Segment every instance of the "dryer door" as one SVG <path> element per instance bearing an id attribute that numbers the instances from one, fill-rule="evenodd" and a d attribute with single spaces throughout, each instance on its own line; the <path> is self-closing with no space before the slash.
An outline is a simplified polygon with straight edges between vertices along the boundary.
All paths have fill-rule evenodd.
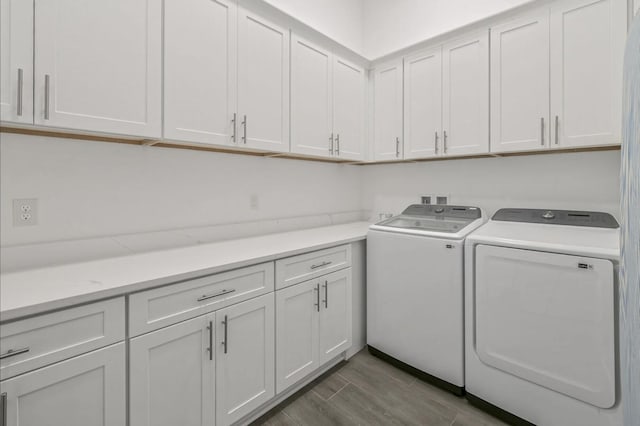
<path id="1" fill-rule="evenodd" d="M 612 262 L 607 260 L 485 245 L 477 245 L 476 252 L 475 292 L 476 317 L 475 340 L 476 352 L 484 363 L 540 385 L 602 408 L 610 408 L 615 402 L 614 293 L 614 271 Z"/>

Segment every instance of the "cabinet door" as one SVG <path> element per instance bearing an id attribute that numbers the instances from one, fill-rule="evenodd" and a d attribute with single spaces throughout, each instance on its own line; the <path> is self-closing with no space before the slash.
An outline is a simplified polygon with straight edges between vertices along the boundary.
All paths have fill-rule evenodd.
<path id="1" fill-rule="evenodd" d="M 634 16 L 638 15 L 638 14 L 640 11 L 640 0 L 634 0 L 634 6 L 633 8 L 634 12 Z"/>
<path id="2" fill-rule="evenodd" d="M 200 143 L 223 145 L 233 145 L 236 128 L 234 124 L 237 95 L 237 44 L 237 5 L 229 0 L 164 0 L 164 138 Z"/>
<path id="3" fill-rule="evenodd" d="M 483 32 L 443 45 L 443 149 L 444 155 L 460 155 L 486 153 L 489 149 L 489 70 L 488 31 Z"/>
<path id="4" fill-rule="evenodd" d="M 374 160 L 392 160 L 402 158 L 402 138 L 403 68 L 402 60 L 400 60 L 378 67 L 374 72 Z"/>
<path id="5" fill-rule="evenodd" d="M 215 315 L 209 315 L 196 318 L 132 339 L 130 343 L 130 426 L 213 426 L 215 419 L 214 377 L 215 367 L 213 344 L 215 340 L 213 323 Z"/>
<path id="6" fill-rule="evenodd" d="M 333 126 L 335 141 L 335 152 L 338 157 L 354 160 L 363 160 L 365 147 L 364 140 L 364 125 L 365 121 L 364 114 L 366 101 L 365 96 L 365 70 L 338 57 L 334 57 L 333 64 Z"/>
<path id="7" fill-rule="evenodd" d="M 152 138 L 161 136 L 161 56 L 162 0 L 89 0 L 85 1 L 65 0 L 35 0 L 35 123 L 41 125 L 142 136 Z"/>
<path id="8" fill-rule="evenodd" d="M 124 342 L 61 362 L 0 382 L 0 392 L 6 395 L 6 424 L 13 426 L 32 426 L 53 425 L 76 426 L 123 426 L 126 421 L 125 351 Z"/>
<path id="9" fill-rule="evenodd" d="M 291 152 L 329 157 L 333 154 L 331 112 L 332 103 L 331 96 L 331 74 L 332 56 L 329 52 L 294 35 L 291 42 Z"/>
<path id="10" fill-rule="evenodd" d="M 318 323 L 320 306 L 319 301 L 319 280 L 312 280 L 283 289 L 276 292 L 276 393 L 282 392 L 318 368 Z"/>
<path id="11" fill-rule="evenodd" d="M 24 123 L 33 123 L 33 6 L 33 2 L 18 0 L 0 0 L 0 120 Z"/>
<path id="12" fill-rule="evenodd" d="M 224 426 L 234 423 L 270 399 L 275 395 L 275 370 L 274 295 L 271 293 L 221 310 L 216 313 L 217 330 L 216 383 L 217 426 Z"/>
<path id="13" fill-rule="evenodd" d="M 540 149 L 549 144 L 549 12 L 546 10 L 491 28 L 491 152 L 498 152 Z"/>
<path id="14" fill-rule="evenodd" d="M 287 152 L 289 148 L 289 31 L 268 21 L 257 15 L 239 7 L 238 14 L 238 124 L 239 145 L 264 150 Z"/>
<path id="15" fill-rule="evenodd" d="M 351 346 L 352 340 L 352 285 L 351 268 L 349 268 L 326 275 L 320 279 L 320 315 L 319 338 L 319 365 L 326 363 Z"/>
<path id="16" fill-rule="evenodd" d="M 621 143 L 621 111 L 622 63 L 627 24 L 626 17 L 627 2 L 615 0 L 575 0 L 566 2 L 553 2 L 551 10 L 551 116 L 553 121 L 552 148 L 617 144 Z"/>
<path id="17" fill-rule="evenodd" d="M 442 51 L 440 47 L 426 51 L 418 53 L 405 58 L 404 65 L 404 158 L 423 158 L 436 156 L 441 153 L 440 144 L 442 132 Z"/>

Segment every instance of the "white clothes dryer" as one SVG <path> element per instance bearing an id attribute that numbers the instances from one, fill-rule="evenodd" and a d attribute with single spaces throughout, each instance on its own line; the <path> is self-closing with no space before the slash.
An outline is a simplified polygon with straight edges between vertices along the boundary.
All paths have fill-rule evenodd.
<path id="1" fill-rule="evenodd" d="M 501 209 L 485 224 L 467 238 L 465 253 L 465 383 L 468 398 L 471 403 L 498 414 L 512 424 L 533 424 L 544 426 L 616 426 L 621 425 L 618 360 L 616 337 L 617 312 L 616 293 L 619 254 L 619 226 L 615 219 L 606 213 L 525 209 Z"/>

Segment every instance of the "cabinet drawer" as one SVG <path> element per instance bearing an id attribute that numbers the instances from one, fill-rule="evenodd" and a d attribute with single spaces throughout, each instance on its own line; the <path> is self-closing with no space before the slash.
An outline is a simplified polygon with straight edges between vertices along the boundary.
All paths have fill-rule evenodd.
<path id="1" fill-rule="evenodd" d="M 266 263 L 218 274 L 207 276 L 133 294 L 129 298 L 129 332 L 132 337 L 176 323 L 245 300 L 270 292 L 274 290 L 274 269 L 273 262 Z"/>
<path id="2" fill-rule="evenodd" d="M 276 288 L 279 289 L 317 277 L 336 270 L 351 266 L 351 245 L 344 245 L 316 251 L 279 260 L 276 261 Z"/>
<path id="3" fill-rule="evenodd" d="M 65 359 L 124 340 L 125 336 L 125 319 L 124 296 L 88 305 L 81 306 L 0 325 L 0 376 L 1 380 Z"/>

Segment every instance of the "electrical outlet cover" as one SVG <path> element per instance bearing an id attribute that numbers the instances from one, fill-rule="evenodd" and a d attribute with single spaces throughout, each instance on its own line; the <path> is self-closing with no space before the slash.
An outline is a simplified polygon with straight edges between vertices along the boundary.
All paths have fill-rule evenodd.
<path id="1" fill-rule="evenodd" d="M 33 198 L 31 199 L 13 199 L 13 226 L 30 226 L 37 225 L 38 221 L 38 200 Z"/>

